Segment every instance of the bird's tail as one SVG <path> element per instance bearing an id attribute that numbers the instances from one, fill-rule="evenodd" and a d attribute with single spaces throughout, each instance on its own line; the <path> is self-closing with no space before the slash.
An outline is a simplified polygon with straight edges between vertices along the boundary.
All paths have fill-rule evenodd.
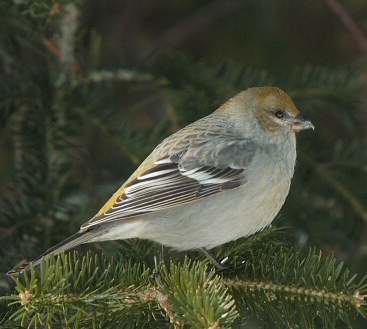
<path id="1" fill-rule="evenodd" d="M 77 246 L 83 244 L 87 242 L 96 236 L 94 228 L 89 229 L 84 231 L 80 231 L 57 244 L 47 250 L 42 254 L 38 257 L 30 262 L 26 263 L 25 264 L 7 272 L 7 275 L 12 276 L 16 276 L 21 273 L 28 270 L 32 266 L 37 266 L 42 262 L 45 257 L 54 256 Z"/>

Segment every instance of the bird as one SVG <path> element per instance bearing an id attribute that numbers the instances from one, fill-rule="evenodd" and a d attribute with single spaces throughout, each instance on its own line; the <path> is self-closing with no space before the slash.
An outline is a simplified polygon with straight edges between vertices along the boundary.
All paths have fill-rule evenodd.
<path id="1" fill-rule="evenodd" d="M 270 225 L 281 209 L 288 195 L 296 163 L 296 133 L 308 129 L 314 129 L 313 123 L 302 115 L 289 95 L 279 88 L 270 86 L 249 88 L 232 97 L 212 113 L 190 124 L 163 140 L 92 218 L 81 226 L 78 232 L 49 249 L 37 258 L 23 266 L 9 272 L 7 274 L 21 273 L 33 266 L 40 264 L 44 258 L 61 253 L 82 244 L 103 241 L 136 238 L 151 240 L 180 251 L 199 249 L 209 250 L 215 247 L 240 238 L 252 235 Z"/>

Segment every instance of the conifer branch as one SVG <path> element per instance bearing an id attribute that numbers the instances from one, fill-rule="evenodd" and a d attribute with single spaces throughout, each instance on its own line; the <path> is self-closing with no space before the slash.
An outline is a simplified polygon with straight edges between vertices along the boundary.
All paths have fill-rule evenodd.
<path id="1" fill-rule="evenodd" d="M 302 257 L 303 253 L 292 248 L 281 246 L 274 246 L 270 244 L 263 251 L 248 251 L 243 254 L 243 265 L 235 271 L 242 274 L 235 274 L 233 278 L 225 279 L 226 285 L 232 288 L 237 300 L 242 300 L 248 308 L 260 318 L 268 322 L 276 324 L 280 327 L 286 327 L 286 321 L 290 327 L 297 325 L 303 327 L 314 327 L 319 320 L 324 324 L 323 328 L 334 328 L 336 323 L 340 321 L 350 324 L 356 314 L 367 317 L 367 302 L 366 298 L 367 288 L 366 277 L 357 280 L 342 263 L 337 262 L 332 256 L 325 257 L 313 250 Z"/>
<path id="2" fill-rule="evenodd" d="M 282 328 L 285 323 L 297 323 L 302 328 L 313 327 L 316 320 L 320 320 L 325 324 L 325 328 L 332 328 L 338 319 L 348 324 L 356 314 L 367 316 L 367 306 L 366 301 L 367 285 L 363 277 L 359 282 L 341 263 L 337 263 L 333 257 L 324 257 L 312 250 L 306 255 L 294 249 L 270 243 L 268 247 L 262 250 L 244 249 L 241 256 L 246 262 L 231 263 L 228 270 L 218 275 L 205 262 L 186 259 L 182 261 L 167 259 L 156 268 L 152 269 L 141 263 L 126 260 L 88 254 L 82 257 L 75 252 L 47 260 L 40 272 L 34 271 L 17 280 L 18 294 L 1 298 L 8 301 L 10 306 L 17 308 L 8 320 L 22 325 L 41 326 L 51 326 L 57 323 L 66 325 L 75 321 L 86 327 L 98 318 L 100 324 L 113 323 L 117 325 L 120 321 L 129 321 L 135 325 L 149 321 L 163 321 L 162 312 L 175 328 L 232 328 L 233 324 L 247 314 L 249 310 L 265 322 L 279 324 Z"/>
<path id="3" fill-rule="evenodd" d="M 110 82 L 122 81 L 125 82 L 142 82 L 153 81 L 156 79 L 152 75 L 138 72 L 134 70 L 128 69 L 116 69 L 114 70 L 98 70 L 89 72 L 83 80 L 84 83 L 97 83 L 109 81 Z M 155 81 L 163 84 L 164 80 L 159 81 Z"/>
<path id="4" fill-rule="evenodd" d="M 341 292 L 332 292 L 322 289 L 312 289 L 301 287 L 298 288 L 287 284 L 279 284 L 263 281 L 248 281 L 240 280 L 242 281 L 229 280 L 225 282 L 227 286 L 232 288 L 244 291 L 246 294 L 250 294 L 258 292 L 264 292 L 269 303 L 283 297 L 286 300 L 293 302 L 332 305 L 334 309 L 339 308 L 343 310 L 347 307 L 354 308 L 357 312 L 362 307 L 366 306 L 366 295 L 361 295 L 357 289 L 353 294 L 348 294 Z"/>

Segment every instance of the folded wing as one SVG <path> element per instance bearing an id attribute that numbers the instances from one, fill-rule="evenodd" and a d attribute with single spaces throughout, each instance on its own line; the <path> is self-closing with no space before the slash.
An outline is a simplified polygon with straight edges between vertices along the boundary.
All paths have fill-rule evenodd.
<path id="1" fill-rule="evenodd" d="M 246 182 L 246 168 L 252 160 L 256 149 L 252 143 L 246 140 L 234 140 L 223 143 L 219 140 L 212 140 L 212 145 L 207 144 L 196 145 L 192 143 L 178 151 L 176 148 L 174 153 L 165 151 L 162 157 L 145 167 L 121 188 L 96 216 L 82 226 L 81 229 L 86 229 L 93 226 L 138 216 L 144 214 L 163 210 L 172 207 L 176 207 L 190 202 L 194 202 L 218 193 L 222 193 L 227 190 L 236 188 Z"/>

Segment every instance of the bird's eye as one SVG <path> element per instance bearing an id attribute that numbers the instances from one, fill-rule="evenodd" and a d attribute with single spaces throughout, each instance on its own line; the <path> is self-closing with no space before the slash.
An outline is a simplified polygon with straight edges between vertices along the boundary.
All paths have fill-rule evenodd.
<path id="1" fill-rule="evenodd" d="M 285 114 L 285 112 L 281 110 L 276 110 L 274 113 L 275 116 L 280 119 L 284 118 Z"/>

